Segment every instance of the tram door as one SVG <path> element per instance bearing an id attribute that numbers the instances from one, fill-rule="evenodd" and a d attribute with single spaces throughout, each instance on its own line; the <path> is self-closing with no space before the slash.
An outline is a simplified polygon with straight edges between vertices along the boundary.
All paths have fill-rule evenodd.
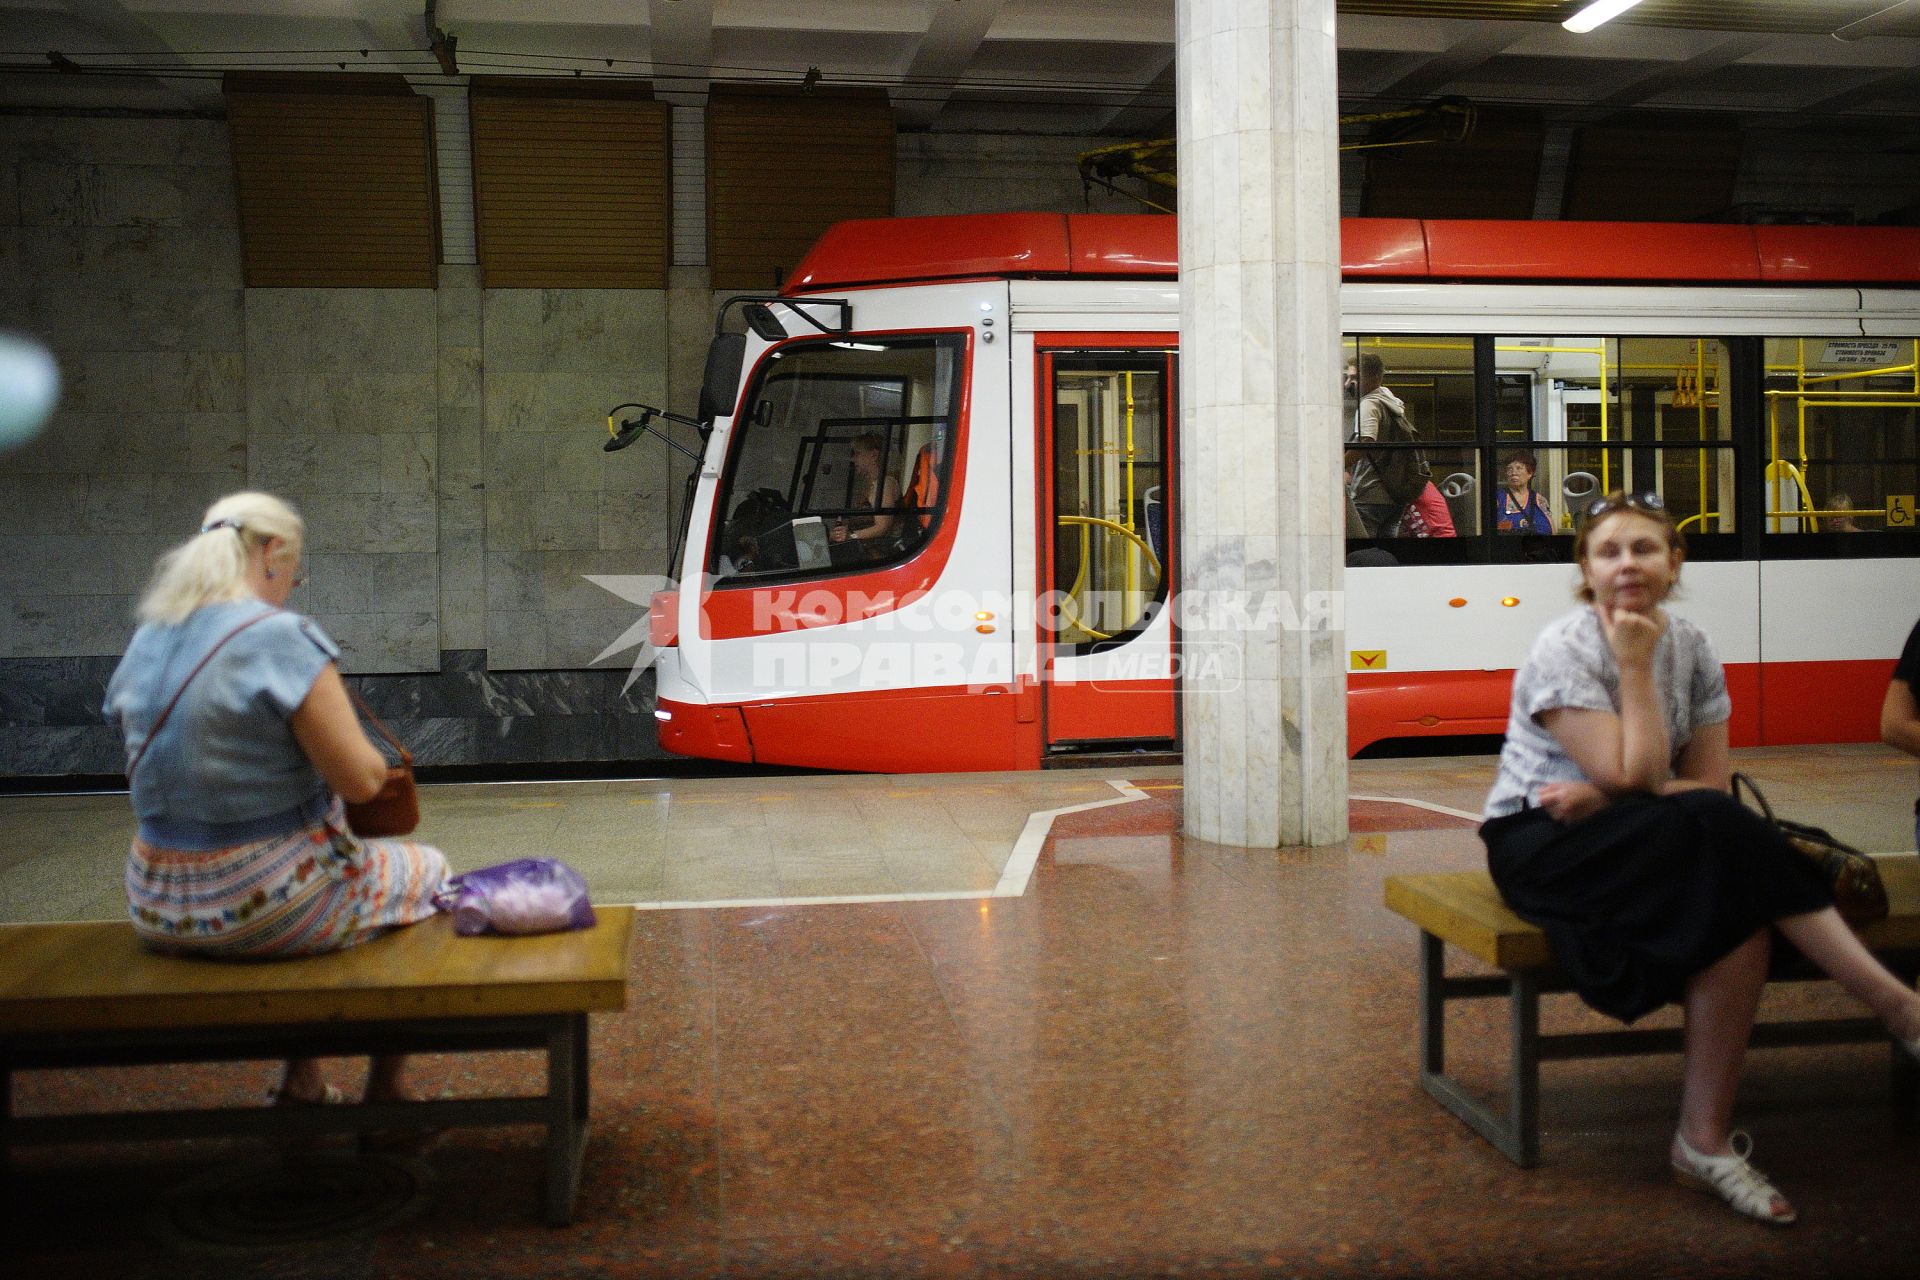
<path id="1" fill-rule="evenodd" d="M 1174 742 L 1178 721 L 1171 610 L 1166 608 L 1173 577 L 1174 487 L 1171 463 L 1176 357 L 1168 348 L 1042 350 L 1039 393 L 1040 559 L 1038 580 L 1044 588 L 1039 617 L 1047 747 L 1051 749 L 1124 742 Z"/>

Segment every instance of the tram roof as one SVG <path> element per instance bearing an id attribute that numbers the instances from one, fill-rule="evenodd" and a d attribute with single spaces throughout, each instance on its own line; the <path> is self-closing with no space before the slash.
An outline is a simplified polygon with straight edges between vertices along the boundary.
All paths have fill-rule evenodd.
<path id="1" fill-rule="evenodd" d="M 1920 228 L 1355 218 L 1341 221 L 1342 273 L 1349 280 L 1553 281 L 1769 284 L 1920 284 Z M 845 221 L 828 228 L 802 261 L 783 291 L 792 295 L 846 287 L 1000 277 L 1171 278 L 1177 274 L 1176 219 L 1165 215 L 1006 213 Z"/>

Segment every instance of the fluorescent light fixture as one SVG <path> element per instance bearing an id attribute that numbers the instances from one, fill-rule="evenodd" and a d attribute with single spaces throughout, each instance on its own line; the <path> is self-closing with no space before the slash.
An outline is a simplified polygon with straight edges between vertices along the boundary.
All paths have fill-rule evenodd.
<path id="1" fill-rule="evenodd" d="M 1562 23 L 1563 27 L 1573 33 L 1587 33 L 1639 4 L 1642 0 L 1593 0 L 1595 1 Z"/>
<path id="2" fill-rule="evenodd" d="M 1900 34 L 1893 29 L 1898 25 L 1920 19 L 1920 0 L 1900 0 L 1873 14 L 1843 26 L 1832 33 L 1834 38 L 1841 41 L 1851 41 L 1880 34 Z"/>

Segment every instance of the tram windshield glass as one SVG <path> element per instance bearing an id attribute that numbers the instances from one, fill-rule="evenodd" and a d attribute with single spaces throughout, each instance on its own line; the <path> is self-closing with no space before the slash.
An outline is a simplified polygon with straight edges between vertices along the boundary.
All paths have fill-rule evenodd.
<path id="1" fill-rule="evenodd" d="M 723 515 L 710 555 L 709 571 L 727 580 L 810 577 L 853 573 L 904 560 L 923 548 L 939 527 L 958 427 L 956 414 L 965 349 L 961 335 L 899 338 L 863 336 L 789 343 L 774 350 L 759 367 L 737 424 L 718 506 Z"/>

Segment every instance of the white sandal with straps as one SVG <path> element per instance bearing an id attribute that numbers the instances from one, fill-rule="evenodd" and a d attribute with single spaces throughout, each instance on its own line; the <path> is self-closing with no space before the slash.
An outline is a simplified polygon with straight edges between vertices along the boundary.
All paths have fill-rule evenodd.
<path id="1" fill-rule="evenodd" d="M 1672 1158 L 1673 1176 L 1680 1185 L 1716 1194 L 1739 1214 L 1773 1225 L 1788 1225 L 1797 1221 L 1797 1214 L 1781 1193 L 1746 1159 L 1752 1148 L 1751 1138 L 1743 1131 L 1736 1131 L 1729 1136 L 1733 1154 L 1721 1156 L 1702 1155 L 1692 1148 L 1681 1134 L 1674 1135 L 1678 1155 Z"/>

